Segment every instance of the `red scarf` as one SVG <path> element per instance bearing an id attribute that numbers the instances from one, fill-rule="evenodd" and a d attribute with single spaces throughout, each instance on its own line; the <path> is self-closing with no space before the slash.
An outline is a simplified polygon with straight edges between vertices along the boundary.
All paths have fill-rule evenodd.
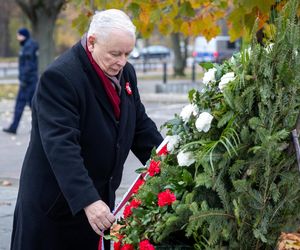
<path id="1" fill-rule="evenodd" d="M 119 120 L 120 116 L 120 98 L 112 84 L 108 78 L 104 73 L 99 66 L 94 60 L 91 54 L 86 45 L 86 52 L 91 63 L 97 74 L 101 80 L 108 97 L 113 107 L 114 113 L 117 120 Z"/>

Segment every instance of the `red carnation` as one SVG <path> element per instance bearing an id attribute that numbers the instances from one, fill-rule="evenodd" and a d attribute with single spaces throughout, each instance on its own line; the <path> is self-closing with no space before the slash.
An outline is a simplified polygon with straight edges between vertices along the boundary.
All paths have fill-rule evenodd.
<path id="1" fill-rule="evenodd" d="M 176 195 L 175 197 L 174 193 L 170 192 L 170 191 L 168 188 L 167 190 L 158 194 L 158 206 L 162 206 L 160 207 L 167 205 L 171 205 L 176 199 Z"/>
<path id="2" fill-rule="evenodd" d="M 130 205 L 126 205 L 123 212 L 123 217 L 126 218 L 130 216 L 132 214 L 131 207 Z"/>
<path id="3" fill-rule="evenodd" d="M 144 240 L 140 242 L 139 245 L 140 250 L 155 250 L 155 247 L 148 241 L 150 240 Z"/>
<path id="4" fill-rule="evenodd" d="M 156 174 L 160 173 L 160 161 L 157 161 L 151 160 L 150 163 L 148 170 L 149 175 L 152 176 L 156 175 Z"/>
<path id="5" fill-rule="evenodd" d="M 134 250 L 134 246 L 131 244 L 124 244 L 121 249 L 122 250 Z"/>
<path id="6" fill-rule="evenodd" d="M 122 239 L 125 237 L 122 235 L 118 235 L 118 242 L 114 242 L 114 250 L 121 250 Z"/>
<path id="7" fill-rule="evenodd" d="M 158 153 L 158 155 L 162 156 L 163 155 L 167 155 L 168 153 L 167 146 L 167 142 L 160 150 Z"/>
<path id="8" fill-rule="evenodd" d="M 137 208 L 141 203 L 141 201 L 133 199 L 125 208 L 123 214 L 124 218 L 125 218 L 129 217 L 132 213 L 132 208 Z"/>
<path id="9" fill-rule="evenodd" d="M 114 242 L 114 250 L 120 250 L 121 248 L 121 241 L 117 241 L 119 242 Z"/>
<path id="10" fill-rule="evenodd" d="M 130 204 L 133 208 L 137 208 L 141 203 L 141 201 L 139 200 L 133 199 Z"/>
<path id="11" fill-rule="evenodd" d="M 145 182 L 145 180 L 141 178 L 140 177 L 134 185 L 132 191 L 134 194 L 137 193 L 141 185 L 142 186 Z"/>

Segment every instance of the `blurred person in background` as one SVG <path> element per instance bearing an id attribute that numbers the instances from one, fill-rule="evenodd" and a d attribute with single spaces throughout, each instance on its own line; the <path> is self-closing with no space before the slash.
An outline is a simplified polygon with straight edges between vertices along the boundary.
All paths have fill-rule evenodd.
<path id="1" fill-rule="evenodd" d="M 25 106 L 27 105 L 31 108 L 31 103 L 38 79 L 38 43 L 30 38 L 30 33 L 28 29 L 24 28 L 20 28 L 17 33 L 17 40 L 19 41 L 21 48 L 19 54 L 19 62 L 18 66 L 19 72 L 19 89 L 16 101 L 13 120 L 10 126 L 2 130 L 7 133 L 16 134 Z"/>
<path id="2" fill-rule="evenodd" d="M 162 138 L 155 124 L 147 115 L 139 95 L 135 70 L 127 59 L 135 44 L 135 27 L 127 15 L 119 10 L 111 9 L 95 13 L 93 17 L 87 33 L 79 42 L 53 62 L 41 76 L 32 104 L 32 126 L 30 143 L 23 163 L 17 201 L 15 210 L 11 246 L 11 250 L 97 250 L 99 238 L 103 231 L 109 229 L 115 220 L 113 213 L 115 198 L 115 192 L 121 182 L 124 163 L 131 149 L 143 165 L 150 157 L 152 149 L 162 143 Z M 105 250 L 109 249 L 111 242 L 105 241 Z"/>

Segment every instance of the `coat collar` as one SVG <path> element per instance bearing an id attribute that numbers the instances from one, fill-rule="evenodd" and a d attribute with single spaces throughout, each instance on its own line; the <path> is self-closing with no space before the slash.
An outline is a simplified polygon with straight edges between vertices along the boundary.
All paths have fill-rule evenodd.
<path id="1" fill-rule="evenodd" d="M 121 97 L 121 105 L 120 103 L 121 114 L 120 118 L 119 125 L 114 115 L 113 108 L 108 98 L 104 88 L 102 84 L 100 84 L 100 80 L 93 68 L 80 41 L 72 47 L 78 56 L 83 68 L 86 73 L 90 83 L 94 91 L 94 93 L 98 102 L 105 110 L 110 118 L 114 123 L 116 128 L 119 128 L 119 135 L 122 135 L 125 131 L 126 123 L 128 115 L 128 97 L 126 93 L 125 88 L 126 79 L 124 79 L 124 75 L 123 73 L 120 79 L 121 91 L 120 99 Z"/>

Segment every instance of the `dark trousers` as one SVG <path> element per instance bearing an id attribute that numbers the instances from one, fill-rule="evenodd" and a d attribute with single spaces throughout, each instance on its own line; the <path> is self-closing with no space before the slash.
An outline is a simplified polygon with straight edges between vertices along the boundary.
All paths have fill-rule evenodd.
<path id="1" fill-rule="evenodd" d="M 27 104 L 31 109 L 31 103 L 32 99 L 35 89 L 35 84 L 30 84 L 27 86 L 20 86 L 17 97 L 15 106 L 14 115 L 13 121 L 10 127 L 11 130 L 16 131 L 18 127 L 20 121 L 25 107 Z"/>

